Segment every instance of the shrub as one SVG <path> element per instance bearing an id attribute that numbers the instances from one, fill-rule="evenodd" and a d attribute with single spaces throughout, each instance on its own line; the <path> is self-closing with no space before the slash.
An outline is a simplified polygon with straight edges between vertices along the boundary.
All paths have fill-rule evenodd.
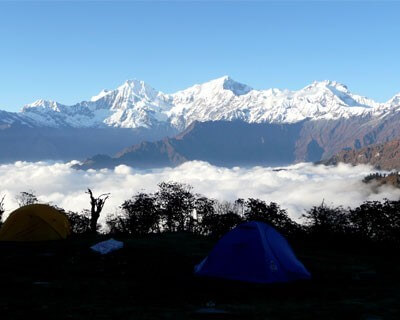
<path id="1" fill-rule="evenodd" d="M 299 225 L 291 219 L 288 215 L 286 210 L 281 208 L 278 204 L 272 202 L 268 204 L 264 201 L 257 199 L 249 198 L 245 203 L 245 207 L 244 216 L 247 221 L 259 221 L 264 222 L 272 226 L 284 234 L 288 235 L 293 233 L 299 229 Z"/>
<path id="2" fill-rule="evenodd" d="M 20 194 L 16 196 L 16 199 L 18 203 L 19 207 L 20 207 L 33 204 L 38 203 L 38 199 L 33 190 L 28 192 L 20 192 Z"/>
<path id="3" fill-rule="evenodd" d="M 319 206 L 314 206 L 301 217 L 305 218 L 307 231 L 312 234 L 321 237 L 329 237 L 333 235 L 343 235 L 350 232 L 350 227 L 349 212 L 345 210 L 341 207 L 331 207 L 326 205 L 323 203 Z"/>
<path id="4" fill-rule="evenodd" d="M 204 234 L 209 235 L 213 237 L 219 237 L 225 234 L 238 225 L 243 222 L 243 219 L 235 212 L 230 211 L 225 213 L 219 214 L 215 214 L 204 216 L 201 225 L 203 230 L 205 231 Z"/>
<path id="5" fill-rule="evenodd" d="M 186 184 L 174 182 L 163 182 L 158 185 L 159 189 L 155 194 L 156 204 L 160 211 L 164 229 L 168 231 L 190 231 L 193 225 L 193 218 L 195 206 L 195 196 L 191 193 L 192 187 Z"/>
<path id="6" fill-rule="evenodd" d="M 365 202 L 357 208 L 350 210 L 350 221 L 353 233 L 363 239 L 369 239 L 375 242 L 390 242 L 398 244 L 400 243 L 400 201 L 391 201 L 386 198 L 384 202 L 374 201 L 369 201 Z"/>
<path id="7" fill-rule="evenodd" d="M 122 211 L 120 217 L 110 217 L 107 221 L 110 231 L 114 233 L 137 234 L 145 234 L 153 232 L 160 232 L 160 213 L 153 195 L 144 193 L 138 193 L 129 200 L 125 201 L 121 206 Z"/>
<path id="8" fill-rule="evenodd" d="M 77 212 L 67 211 L 69 212 L 65 212 L 70 224 L 72 234 L 84 234 L 89 233 L 91 232 L 90 225 L 90 219 L 87 211 L 80 214 L 76 213 Z"/>

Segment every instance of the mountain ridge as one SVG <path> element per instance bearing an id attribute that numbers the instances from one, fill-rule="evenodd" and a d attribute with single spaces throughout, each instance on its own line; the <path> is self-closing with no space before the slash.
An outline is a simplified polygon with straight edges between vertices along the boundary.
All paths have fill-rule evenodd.
<path id="1" fill-rule="evenodd" d="M 89 100 L 68 107 L 55 101 L 40 100 L 25 106 L 20 113 L 0 112 L 0 162 L 23 160 L 33 161 L 50 159 L 67 160 L 86 160 L 87 166 L 111 166 L 117 163 L 124 163 L 146 167 L 165 165 L 173 166 L 188 160 L 203 160 L 219 165 L 281 165 L 295 162 L 328 159 L 344 149 L 358 149 L 400 137 L 400 93 L 384 103 L 379 103 L 365 97 L 351 93 L 347 86 L 335 81 L 316 81 L 297 91 L 275 89 L 257 90 L 226 76 L 204 83 L 195 85 L 172 94 L 164 94 L 140 80 L 129 80 L 114 90 L 103 90 Z"/>
<path id="2" fill-rule="evenodd" d="M 16 123 L 30 127 L 77 128 L 99 128 L 108 127 L 131 128 L 145 128 L 149 129 L 162 125 L 181 131 L 188 127 L 193 121 L 228 121 L 239 120 L 251 123 L 295 123 L 308 119 L 315 120 L 348 118 L 354 116 L 364 116 L 383 117 L 392 111 L 400 110 L 400 93 L 383 103 L 378 103 L 366 97 L 351 93 L 345 84 L 330 80 L 316 81 L 297 91 L 275 89 L 257 90 L 234 80 L 229 75 L 196 85 L 171 94 L 167 94 L 157 90 L 141 80 L 128 80 L 114 90 L 103 90 L 89 100 L 69 106 L 54 101 L 41 99 L 24 106 L 20 112 L 0 111 L 0 125 L 12 125 Z"/>
<path id="3" fill-rule="evenodd" d="M 329 165 L 336 165 L 339 163 L 346 163 L 354 165 L 363 164 L 367 164 L 372 166 L 378 170 L 400 170 L 400 139 L 394 139 L 394 140 L 365 147 L 358 150 L 352 149 L 348 150 L 344 150 L 327 160 L 322 162 L 323 163 Z"/>
<path id="4" fill-rule="evenodd" d="M 81 164 L 74 165 L 74 169 L 91 169 L 112 168 L 122 164 L 142 169 L 162 167 L 173 167 L 192 160 L 206 161 L 214 165 L 231 167 L 240 165 L 249 166 L 264 164 L 273 164 L 278 165 L 291 163 L 296 159 L 293 151 L 302 126 L 302 123 L 289 125 L 273 124 L 251 124 L 241 121 L 229 121 L 201 122 L 195 121 L 186 130 L 173 137 L 151 142 L 145 141 L 129 147 L 122 150 L 112 157 L 99 154 L 86 160 Z"/>

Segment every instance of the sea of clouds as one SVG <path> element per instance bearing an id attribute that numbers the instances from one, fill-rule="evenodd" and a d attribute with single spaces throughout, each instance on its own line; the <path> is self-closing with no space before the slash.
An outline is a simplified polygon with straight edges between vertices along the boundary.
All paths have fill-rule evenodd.
<path id="1" fill-rule="evenodd" d="M 241 168 L 227 168 L 217 167 L 201 161 L 192 161 L 175 168 L 168 168 L 149 170 L 138 170 L 122 165 L 112 169 L 80 171 L 70 167 L 76 162 L 65 163 L 49 162 L 22 162 L 0 165 L 0 197 L 5 196 L 5 217 L 19 205 L 15 197 L 22 191 L 33 191 L 38 197 L 40 201 L 57 205 L 67 210 L 78 212 L 89 208 L 89 196 L 84 192 L 90 187 L 96 197 L 104 192 L 112 194 L 104 207 L 102 219 L 109 213 L 117 213 L 119 205 L 139 191 L 150 192 L 156 191 L 158 182 L 167 181 L 183 182 L 193 186 L 193 191 L 214 199 L 233 201 L 239 198 L 257 198 L 270 202 L 276 202 L 288 211 L 292 218 L 297 219 L 308 209 L 323 202 L 329 205 L 352 207 L 356 206 L 367 200 L 380 200 L 387 198 L 392 200 L 400 198 L 400 190 L 385 186 L 374 190 L 361 182 L 362 178 L 373 171 L 371 167 L 361 165 L 355 167 L 343 164 L 333 167 L 303 163 L 279 168 L 263 167 Z"/>

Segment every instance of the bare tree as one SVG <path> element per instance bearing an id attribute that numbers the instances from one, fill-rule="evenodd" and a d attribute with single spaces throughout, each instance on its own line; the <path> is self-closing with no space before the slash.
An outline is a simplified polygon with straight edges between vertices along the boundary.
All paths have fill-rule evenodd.
<path id="1" fill-rule="evenodd" d="M 5 211 L 4 204 L 5 195 L 1 198 L 0 203 L 0 227 L 2 223 L 3 222 L 2 217 Z"/>
<path id="2" fill-rule="evenodd" d="M 97 232 L 97 222 L 100 216 L 102 210 L 106 201 L 109 197 L 110 193 L 102 194 L 96 198 L 95 196 L 94 198 L 92 191 L 88 187 L 88 191 L 85 193 L 88 193 L 90 197 L 91 210 L 90 211 L 90 230 L 93 234 Z"/>

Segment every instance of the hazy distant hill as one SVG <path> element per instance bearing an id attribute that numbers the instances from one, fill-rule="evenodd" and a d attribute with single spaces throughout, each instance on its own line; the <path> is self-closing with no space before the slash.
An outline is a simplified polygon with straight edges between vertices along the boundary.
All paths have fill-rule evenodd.
<path id="1" fill-rule="evenodd" d="M 395 126 L 395 122 L 387 122 L 383 125 L 368 127 L 368 119 L 364 119 L 364 125 L 359 118 L 345 120 L 315 121 L 304 121 L 293 124 L 250 124 L 240 121 L 195 122 L 182 133 L 173 138 L 168 138 L 154 142 L 143 142 L 124 149 L 114 157 L 96 156 L 85 161 L 83 165 L 78 167 L 82 169 L 112 167 L 120 164 L 124 164 L 139 168 L 147 168 L 169 166 L 175 166 L 189 160 L 203 160 L 219 166 L 245 166 L 264 165 L 268 166 L 283 165 L 303 161 L 310 161 L 315 162 L 328 157 L 345 148 L 374 143 L 382 139 L 386 139 L 391 136 L 400 136 L 400 128 Z"/>
<path id="2" fill-rule="evenodd" d="M 268 125 L 260 124 L 250 124 L 240 121 L 220 121 L 216 122 L 195 122 L 182 133 L 173 138 L 168 138 L 154 142 L 143 142 L 125 149 L 112 158 L 99 155 L 89 159 L 81 166 L 75 166 L 82 169 L 93 168 L 112 167 L 120 164 L 124 164 L 140 168 L 146 168 L 170 166 L 175 166 L 189 160 L 205 160 L 215 165 L 226 166 L 248 166 L 264 164 L 276 165 L 292 163 L 295 159 L 294 153 L 296 140 L 299 135 L 301 124 L 294 124 L 289 126 L 272 124 Z"/>
<path id="3" fill-rule="evenodd" d="M 83 159 L 98 153 L 114 154 L 128 145 L 145 140 L 155 141 L 168 135 L 172 135 L 176 132 L 167 129 L 163 130 L 153 130 L 141 128 L 137 129 L 121 128 L 51 128 L 47 127 L 33 128 L 19 125 L 15 125 L 4 130 L 0 129 L 0 163 L 11 162 L 21 160 L 27 161 L 54 160 L 64 160 Z"/>

